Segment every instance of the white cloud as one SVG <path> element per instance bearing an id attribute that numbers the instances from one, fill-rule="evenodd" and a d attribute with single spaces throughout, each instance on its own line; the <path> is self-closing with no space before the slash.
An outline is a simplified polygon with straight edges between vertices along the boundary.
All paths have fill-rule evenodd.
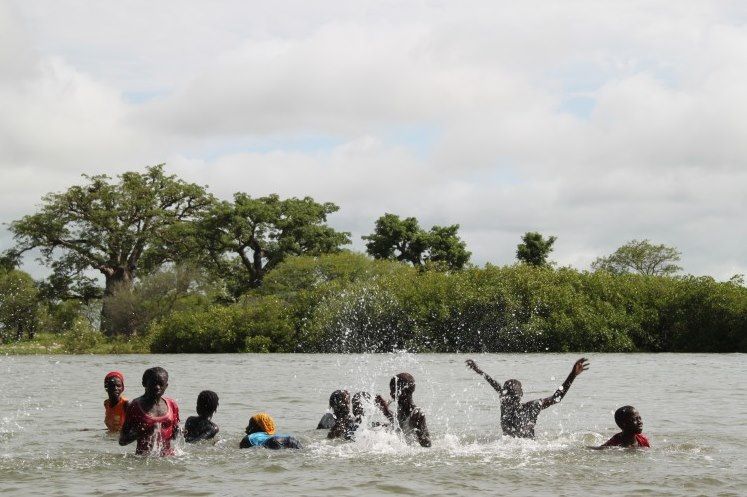
<path id="1" fill-rule="evenodd" d="M 679 246 L 686 270 L 724 278 L 747 269 L 747 232 L 741 222 L 747 178 L 747 97 L 743 90 L 747 77 L 747 12 L 741 2 L 655 2 L 471 3 L 427 2 L 214 2 L 209 7 L 197 2 L 54 2 L 0 3 L 0 166 L 2 173 L 0 219 L 6 222 L 32 210 L 44 192 L 66 188 L 82 173 L 112 173 L 168 160 L 170 171 L 204 184 L 226 199 L 236 189 L 258 194 L 310 195 L 342 206 L 331 222 L 359 238 L 384 211 L 417 216 L 424 225 L 459 223 L 477 262 L 511 263 L 520 234 L 531 229 L 559 236 L 554 257 L 561 263 L 585 267 L 595 258 L 636 237 Z M 588 110 L 574 112 L 571 101 L 582 97 Z"/>

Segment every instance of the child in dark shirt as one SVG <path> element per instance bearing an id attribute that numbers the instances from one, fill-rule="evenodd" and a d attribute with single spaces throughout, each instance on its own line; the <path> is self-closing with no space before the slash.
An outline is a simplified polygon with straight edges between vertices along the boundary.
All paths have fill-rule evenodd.
<path id="1" fill-rule="evenodd" d="M 501 404 L 501 426 L 504 435 L 522 438 L 535 438 L 534 429 L 540 412 L 550 406 L 560 402 L 567 393 L 569 388 L 576 377 L 588 368 L 588 361 L 584 358 L 580 358 L 574 365 L 568 377 L 552 396 L 523 403 L 521 401 L 523 394 L 521 382 L 515 379 L 509 379 L 502 386 L 495 380 L 480 369 L 474 361 L 470 359 L 466 361 L 467 366 L 478 374 L 484 377 L 489 384 L 499 393 Z"/>
<path id="2" fill-rule="evenodd" d="M 208 390 L 204 390 L 198 394 L 196 409 L 198 416 L 191 416 L 186 420 L 184 432 L 185 441 L 191 443 L 203 440 L 208 440 L 214 438 L 219 431 L 219 427 L 212 421 L 212 417 L 217 409 L 219 404 L 219 400 L 218 396 L 215 392 Z"/>
<path id="3" fill-rule="evenodd" d="M 600 447 L 593 447 L 599 449 L 610 447 L 651 447 L 646 436 L 642 434 L 643 423 L 640 415 L 634 407 L 630 406 L 623 406 L 615 411 L 615 422 L 622 431 L 614 436 Z"/>

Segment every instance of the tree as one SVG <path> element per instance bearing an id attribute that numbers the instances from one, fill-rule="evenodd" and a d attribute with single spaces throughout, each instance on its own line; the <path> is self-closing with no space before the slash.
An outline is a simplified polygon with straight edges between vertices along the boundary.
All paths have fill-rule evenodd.
<path id="1" fill-rule="evenodd" d="M 230 277 L 238 267 L 247 277 L 242 279 L 248 288 L 255 288 L 261 285 L 264 275 L 290 255 L 309 255 L 313 256 L 340 251 L 342 245 L 350 243 L 349 233 L 337 231 L 326 225 L 327 215 L 340 210 L 334 203 L 317 203 L 311 197 L 282 199 L 277 195 L 256 198 L 244 193 L 235 193 L 233 202 L 224 201 L 216 204 L 195 224 L 195 240 L 199 245 L 205 259 L 218 269 L 221 274 Z M 240 293 L 247 288 L 236 288 L 233 293 Z"/>
<path id="2" fill-rule="evenodd" d="M 108 317 L 107 297 L 122 289 L 130 289 L 138 268 L 145 264 L 156 266 L 174 256 L 174 228 L 194 218 L 213 201 L 204 188 L 164 174 L 163 164 L 147 168 L 144 173 L 126 172 L 119 176 L 119 181 L 113 182 L 107 175 L 83 176 L 87 181 L 84 185 L 70 187 L 66 192 L 46 194 L 40 211 L 12 223 L 10 227 L 17 245 L 14 251 L 19 254 L 34 248 L 40 248 L 42 261 L 53 269 L 58 281 L 84 280 L 86 271 L 95 270 L 100 272 L 105 278 L 104 301 L 101 313 L 101 330 L 110 335 L 120 332 L 131 333 L 128 329 L 114 329 Z"/>
<path id="3" fill-rule="evenodd" d="M 550 253 L 553 249 L 552 247 L 557 238 L 555 236 L 551 236 L 546 239 L 538 232 L 527 232 L 522 237 L 522 242 L 517 247 L 516 257 L 520 261 L 533 266 L 543 266 L 547 264 L 547 259 Z"/>
<path id="4" fill-rule="evenodd" d="M 590 267 L 595 270 L 604 270 L 616 274 L 633 272 L 645 275 L 670 275 L 680 271 L 681 267 L 674 263 L 680 261 L 681 254 L 676 248 L 663 245 L 654 245 L 646 239 L 641 241 L 633 240 L 620 247 L 609 256 L 597 258 Z"/>
<path id="5" fill-rule="evenodd" d="M 434 226 L 428 231 L 421 229 L 416 218 L 410 217 L 403 219 L 394 214 L 387 213 L 376 220 L 374 233 L 362 237 L 366 242 L 367 253 L 377 259 L 387 259 L 408 262 L 416 266 L 421 266 L 429 262 L 442 264 L 451 269 L 461 269 L 469 260 L 471 253 L 466 250 L 466 245 L 458 236 L 459 225 L 443 226 Z"/>
<path id="6" fill-rule="evenodd" d="M 30 275 L 19 270 L 12 270 L 0 269 L 0 337 L 4 340 L 13 339 L 18 340 L 22 339 L 25 333 L 29 338 L 33 338 L 39 321 L 39 306 L 38 291 L 34 282 Z"/>

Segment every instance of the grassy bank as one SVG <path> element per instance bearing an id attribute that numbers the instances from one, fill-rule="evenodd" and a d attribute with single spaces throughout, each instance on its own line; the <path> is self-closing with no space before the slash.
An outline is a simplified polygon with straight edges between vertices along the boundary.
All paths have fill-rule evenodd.
<path id="1" fill-rule="evenodd" d="M 101 336 L 97 336 L 92 340 L 81 339 L 79 335 L 68 333 L 59 334 L 49 333 L 42 333 L 36 335 L 33 339 L 14 342 L 0 343 L 0 355 L 47 355 L 70 354 L 125 354 L 150 353 L 149 339 L 145 338 L 105 338 Z"/>

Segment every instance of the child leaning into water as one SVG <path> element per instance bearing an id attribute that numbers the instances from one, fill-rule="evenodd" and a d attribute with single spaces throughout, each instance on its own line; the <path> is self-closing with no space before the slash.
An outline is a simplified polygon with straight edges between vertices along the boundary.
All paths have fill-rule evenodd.
<path id="1" fill-rule="evenodd" d="M 335 421 L 328 434 L 327 438 L 331 439 L 342 438 L 346 440 L 352 440 L 357 426 L 351 414 L 351 402 L 349 392 L 345 390 L 337 390 L 331 394 L 329 401 L 329 407 L 333 410 Z"/>
<path id="2" fill-rule="evenodd" d="M 276 434 L 276 426 L 272 417 L 266 413 L 258 413 L 250 418 L 246 431 L 246 436 L 241 440 L 239 448 L 262 447 L 272 449 L 283 449 L 285 448 L 298 449 L 302 448 L 300 443 L 294 436 Z"/>
<path id="3" fill-rule="evenodd" d="M 376 396 L 376 403 L 393 426 L 400 428 L 408 442 L 414 437 L 422 447 L 431 447 L 431 442 L 425 416 L 419 408 L 414 405 L 413 394 L 415 390 L 415 381 L 413 376 L 408 373 L 399 373 L 390 380 L 390 396 L 397 404 L 396 420 L 389 407 L 393 401 L 386 402 L 380 394 Z"/>
<path id="4" fill-rule="evenodd" d="M 106 374 L 104 381 L 104 386 L 109 398 L 104 401 L 105 413 L 105 425 L 110 433 L 115 433 L 120 431 L 125 421 L 125 413 L 127 405 L 127 399 L 121 394 L 124 390 L 124 378 L 122 373 L 118 371 L 112 371 Z"/>
<path id="5" fill-rule="evenodd" d="M 622 431 L 616 434 L 602 446 L 590 448 L 601 449 L 609 447 L 651 447 L 646 436 L 642 434 L 643 423 L 640 415 L 634 407 L 630 406 L 624 406 L 616 410 L 614 417 L 617 425 Z"/>
<path id="6" fill-rule="evenodd" d="M 203 440 L 208 440 L 214 438 L 219 431 L 219 427 L 211 420 L 218 407 L 219 403 L 218 395 L 214 392 L 209 390 L 205 390 L 199 393 L 197 400 L 196 409 L 198 416 L 192 416 L 188 417 L 185 423 L 184 432 L 185 441 L 191 443 Z"/>
<path id="7" fill-rule="evenodd" d="M 141 381 L 145 391 L 143 395 L 129 402 L 119 441 L 119 445 L 126 445 L 137 440 L 136 454 L 149 454 L 157 450 L 160 455 L 164 456 L 173 454 L 171 442 L 178 434 L 179 428 L 179 411 L 178 406 L 174 400 L 163 396 L 168 386 L 168 373 L 163 368 L 156 367 L 145 370 Z"/>
<path id="8" fill-rule="evenodd" d="M 467 366 L 478 374 L 484 377 L 489 384 L 499 393 L 501 405 L 501 426 L 504 435 L 522 438 L 535 438 L 534 430 L 539 413 L 546 408 L 560 402 L 564 397 L 575 378 L 584 371 L 588 369 L 589 364 L 585 358 L 580 358 L 574 365 L 568 377 L 552 396 L 523 403 L 521 401 L 523 394 L 521 382 L 514 379 L 507 380 L 502 386 L 495 380 L 481 370 L 474 361 L 470 359 L 466 361 Z"/>

